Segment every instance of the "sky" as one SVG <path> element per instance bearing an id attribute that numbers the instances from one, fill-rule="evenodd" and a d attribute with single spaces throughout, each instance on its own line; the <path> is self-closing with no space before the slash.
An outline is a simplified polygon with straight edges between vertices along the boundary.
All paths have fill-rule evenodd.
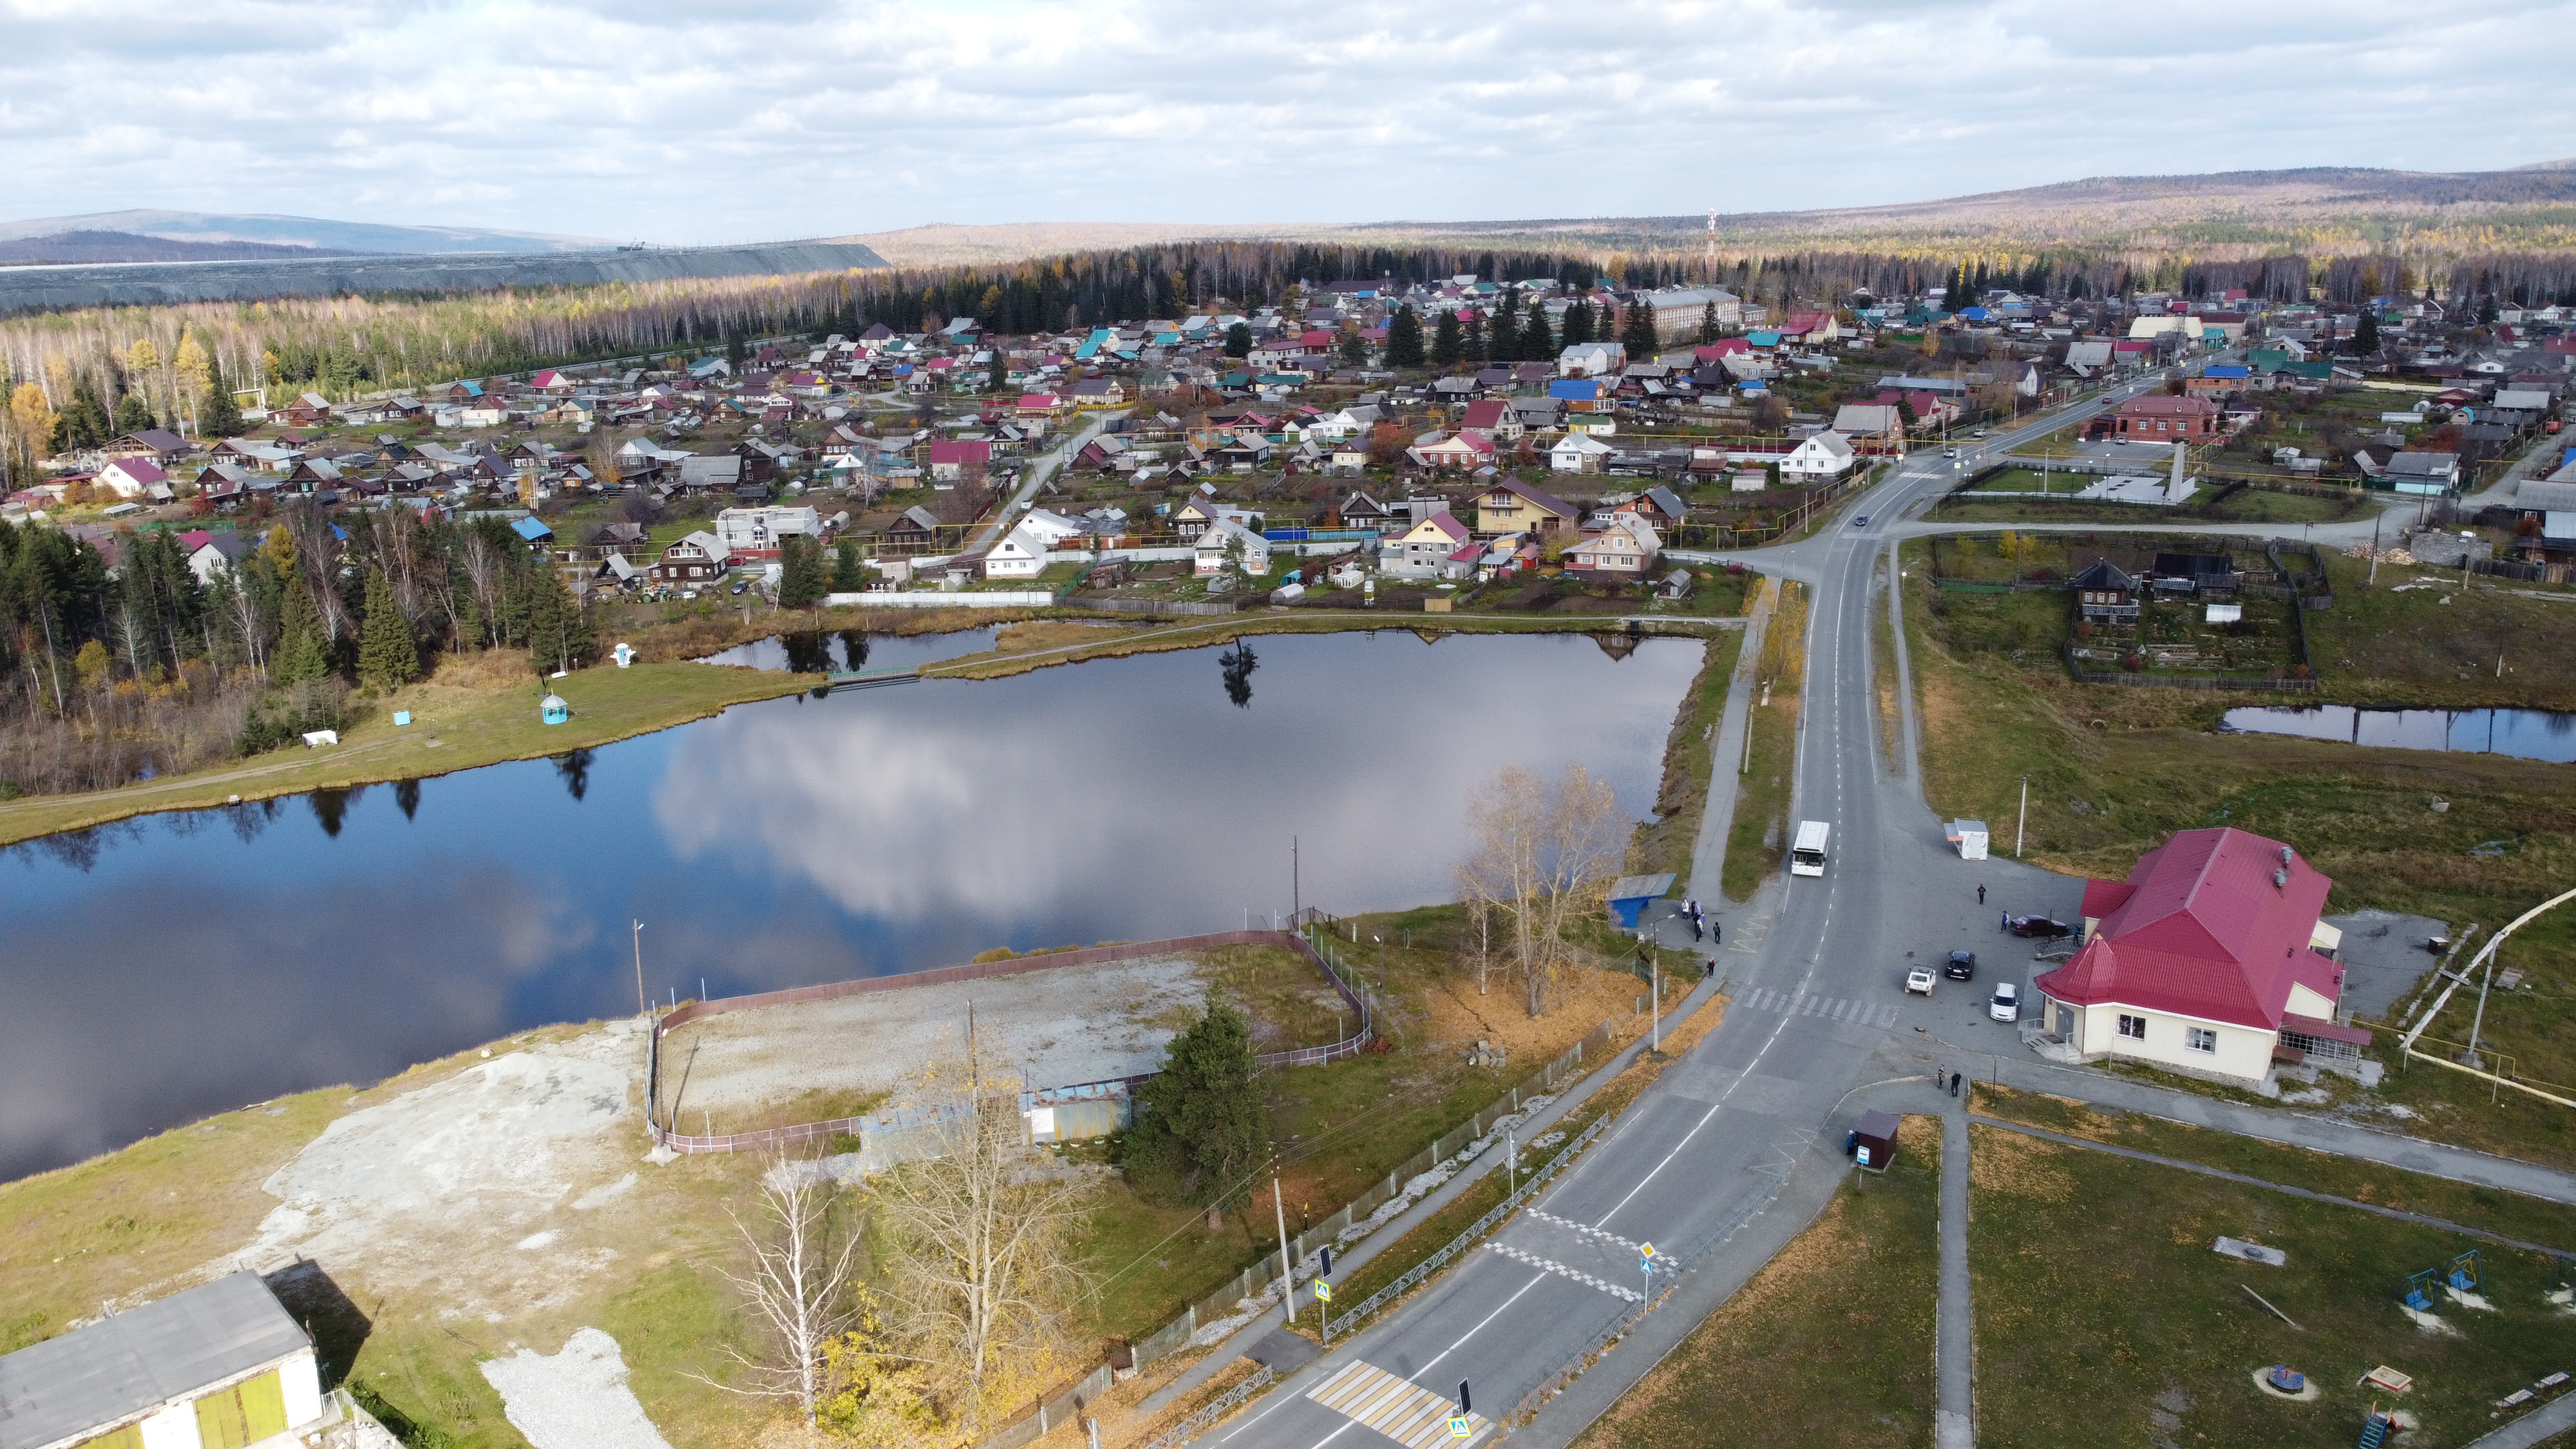
<path id="1" fill-rule="evenodd" d="M 672 244 L 840 235 L 945 221 L 1336 222 L 1646 215 L 1797 209 L 1926 199 L 2092 176 L 2326 165 L 2477 171 L 2576 155 L 2576 118 L 2557 68 L 2515 60 L 2576 34 L 2576 1 L 2074 5 L 2055 0 L 1952 4 L 1864 0 L 1550 4 L 1324 0 L 1247 10 L 1186 0 L 894 4 L 860 0 L 754 0 L 690 7 L 542 0 L 0 0 L 0 146 L 10 158 L 3 218 L 155 207 L 501 228 Z"/>

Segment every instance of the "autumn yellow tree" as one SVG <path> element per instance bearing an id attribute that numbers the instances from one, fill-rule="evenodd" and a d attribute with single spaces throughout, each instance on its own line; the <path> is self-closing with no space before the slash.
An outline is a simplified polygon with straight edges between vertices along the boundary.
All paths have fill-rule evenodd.
<path id="1" fill-rule="evenodd" d="M 1576 764 L 1560 779 L 1551 783 L 1520 767 L 1507 768 L 1479 791 L 1469 805 L 1469 826 L 1478 846 L 1458 870 L 1463 893 L 1482 907 L 1501 911 L 1509 922 L 1511 943 L 1523 974 L 1527 1010 L 1532 1017 L 1542 1015 L 1567 950 L 1564 931 L 1617 862 L 1625 841 L 1611 785 Z"/>

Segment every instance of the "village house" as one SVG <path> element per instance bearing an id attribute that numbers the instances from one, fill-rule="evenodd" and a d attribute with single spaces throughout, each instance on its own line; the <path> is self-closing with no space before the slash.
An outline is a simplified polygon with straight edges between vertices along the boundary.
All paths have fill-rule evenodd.
<path id="1" fill-rule="evenodd" d="M 1837 410 L 1831 430 L 1850 439 L 1878 444 L 1902 444 L 1905 433 L 1901 410 L 1892 404 L 1843 404 Z"/>
<path id="2" fill-rule="evenodd" d="M 1036 578 L 1042 573 L 1047 563 L 1048 541 L 1023 525 L 1014 529 L 988 549 L 981 558 L 986 578 Z"/>
<path id="3" fill-rule="evenodd" d="M 759 506 L 726 508 L 718 512 L 714 520 L 716 538 L 727 554 L 741 558 L 778 558 L 785 537 L 798 536 L 821 540 L 827 528 L 814 507 Z"/>
<path id="4" fill-rule="evenodd" d="M 1615 449 L 1586 433 L 1570 432 L 1554 443 L 1547 452 L 1552 471 L 1572 473 L 1599 473 Z"/>
<path id="5" fill-rule="evenodd" d="M 145 456 L 129 456 L 113 460 L 98 472 L 93 481 L 93 489 L 110 492 L 122 499 L 152 498 L 165 499 L 171 496 L 168 477 L 158 464 Z"/>
<path id="6" fill-rule="evenodd" d="M 2353 1060 L 2370 1033 L 2336 1021 L 2344 972 L 2332 956 L 2341 934 L 2319 918 L 2332 883 L 2285 845 L 2232 827 L 2183 831 L 2143 857 L 2125 881 L 2088 881 L 2082 907 L 2084 944 L 2067 964 L 2034 978 L 2046 1043 L 2079 1060 L 2129 1059 L 2192 1075 L 2258 1086 L 2278 1056 Z"/>
<path id="7" fill-rule="evenodd" d="M 2137 440 L 2201 442 L 2213 437 L 2218 429 L 2221 409 L 2209 398 L 2188 396 L 2178 397 L 2157 393 L 2124 400 L 2110 422 L 2107 430 L 2113 435 Z"/>
<path id="8" fill-rule="evenodd" d="M 1231 518 L 1220 517 L 1212 521 L 1198 533 L 1193 542 L 1194 573 L 1203 577 L 1225 572 L 1230 556 L 1239 556 L 1243 569 L 1253 575 L 1267 574 L 1270 566 L 1270 544 L 1260 533 Z"/>
<path id="9" fill-rule="evenodd" d="M 655 585 L 685 589 L 702 587 L 721 577 L 727 569 L 728 554 L 715 535 L 704 531 L 694 531 L 667 547 L 649 572 Z"/>
<path id="10" fill-rule="evenodd" d="M 1495 450 L 1491 440 L 1471 429 L 1447 436 L 1437 431 L 1421 435 L 1407 451 L 1405 456 L 1417 466 L 1430 469 L 1471 469 L 1481 467 L 1493 461 Z"/>
<path id="11" fill-rule="evenodd" d="M 1527 428 L 1508 399 L 1484 398 L 1468 403 L 1461 421 L 1462 430 L 1472 430 L 1500 443 L 1516 442 L 1525 435 Z"/>
<path id="12" fill-rule="evenodd" d="M 1614 379 L 1621 375 L 1627 364 L 1624 347 L 1617 342 L 1588 342 L 1563 347 L 1558 358 L 1558 372 L 1561 377 L 1571 379 Z"/>
<path id="13" fill-rule="evenodd" d="M 993 445 L 989 440 L 970 441 L 932 441 L 927 448 L 930 478 L 936 483 L 953 483 L 983 476 L 992 463 Z"/>
<path id="14" fill-rule="evenodd" d="M 2076 594 L 2080 618 L 2098 624 L 2124 625 L 2137 623 L 2141 615 L 2139 579 L 2103 559 L 2097 559 L 2070 577 L 2069 586 Z"/>
<path id="15" fill-rule="evenodd" d="M 1424 518 L 1383 545 L 1379 557 L 1379 571 L 1389 577 L 1416 579 L 1463 579 L 1471 576 L 1484 550 L 1472 541 L 1469 528 L 1444 507 Z"/>
<path id="16" fill-rule="evenodd" d="M 1655 564 L 1661 545 L 1660 537 L 1652 525 L 1639 515 L 1618 515 L 1611 526 L 1568 549 L 1562 557 L 1568 570 L 1622 580 L 1642 579 Z"/>
<path id="17" fill-rule="evenodd" d="M 0 1444 L 12 1449 L 238 1449 L 252 1445 L 295 1445 L 305 1435 L 318 1442 L 326 1417 L 315 1344 L 258 1274 L 244 1269 L 191 1289 L 107 1316 L 0 1358 Z"/>
<path id="18" fill-rule="evenodd" d="M 1781 479 L 1791 483 L 1824 481 L 1840 477 L 1851 468 L 1855 460 L 1855 453 L 1848 440 L 1837 432 L 1827 431 L 1804 438 L 1778 461 Z"/>
<path id="19" fill-rule="evenodd" d="M 1540 538 L 1573 524 L 1579 519 L 1579 509 L 1534 487 L 1503 477 L 1485 487 L 1476 497 L 1474 532 L 1482 536 L 1521 533 Z"/>

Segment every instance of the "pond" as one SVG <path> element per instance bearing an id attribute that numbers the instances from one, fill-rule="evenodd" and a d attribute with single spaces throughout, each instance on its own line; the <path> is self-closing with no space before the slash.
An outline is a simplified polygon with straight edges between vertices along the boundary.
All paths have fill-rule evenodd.
<path id="1" fill-rule="evenodd" d="M 809 673 L 911 668 L 992 650 L 998 630 L 986 627 L 940 633 L 901 635 L 854 630 L 797 632 L 751 641 L 702 658 L 697 662 Z"/>
<path id="2" fill-rule="evenodd" d="M 2229 709 L 2222 719 L 2222 731 L 2277 734 L 2385 747 L 2441 751 L 2494 753 L 2548 762 L 2576 762 L 2576 714 L 2522 709 L 2425 710 L 2328 705 L 2312 707 L 2252 706 Z"/>
<path id="3" fill-rule="evenodd" d="M 1671 719 L 1704 654 L 1697 640 L 1648 639 L 1617 659 L 1586 637 L 1385 633 L 1254 638 L 1247 653 L 1214 648 L 1063 666 L 990 682 L 941 681 L 770 701 L 593 751 L 413 781 L 142 819 L 10 847 L 0 869 L 0 1180 L 71 1161 L 185 1120 L 298 1089 L 364 1081 L 534 1025 L 637 1011 L 635 936 L 652 996 L 724 995 L 963 962 L 978 952 L 1227 930 L 1291 908 L 1291 837 L 1300 841 L 1303 902 L 1344 914 L 1452 899 L 1469 792 L 1507 764 L 1553 774 L 1578 761 L 1608 778 L 1630 817 L 1651 811 Z"/>

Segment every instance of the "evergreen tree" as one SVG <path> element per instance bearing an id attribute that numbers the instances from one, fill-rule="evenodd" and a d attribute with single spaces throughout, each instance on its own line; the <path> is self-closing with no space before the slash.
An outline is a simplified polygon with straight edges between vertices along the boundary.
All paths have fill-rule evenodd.
<path id="1" fill-rule="evenodd" d="M 1456 310 L 1444 310 L 1438 319 L 1430 352 L 1430 361 L 1433 366 L 1444 369 L 1454 367 L 1463 356 L 1464 340 Z"/>
<path id="2" fill-rule="evenodd" d="M 1491 325 L 1490 358 L 1497 363 L 1507 363 L 1524 359 L 1520 321 L 1518 314 L 1519 290 L 1506 286 Z"/>
<path id="3" fill-rule="evenodd" d="M 1218 1207 L 1238 1196 L 1245 1180 L 1267 1158 L 1270 1147 L 1248 1024 L 1234 1008 L 1220 1001 L 1169 1044 L 1163 1069 L 1140 1088 L 1138 1119 L 1125 1148 L 1125 1162 L 1138 1184 L 1158 1196 Z"/>
<path id="4" fill-rule="evenodd" d="M 1594 318 L 1592 308 L 1587 301 L 1579 299 L 1567 308 L 1563 319 L 1561 341 L 1564 346 L 1574 346 L 1594 340 Z"/>
<path id="5" fill-rule="evenodd" d="M 2374 306 L 2366 301 L 2359 310 L 2357 324 L 2352 340 L 2354 353 L 2365 356 L 2376 353 L 2380 347 L 2380 327 Z"/>
<path id="6" fill-rule="evenodd" d="M 1344 368 L 1357 369 L 1366 367 L 1368 359 L 1366 341 L 1359 331 L 1353 330 L 1344 334 L 1340 343 L 1340 363 Z"/>
<path id="7" fill-rule="evenodd" d="M 210 360 L 209 384 L 198 424 L 199 435 L 204 438 L 234 437 L 243 431 L 242 418 L 219 363 Z"/>
<path id="8" fill-rule="evenodd" d="M 782 609 L 806 609 L 820 604 L 828 582 L 819 541 L 802 535 L 789 535 L 781 541 L 780 561 L 781 571 L 777 600 Z"/>
<path id="9" fill-rule="evenodd" d="M 1702 346 L 1718 341 L 1720 326 L 1718 313 L 1713 299 L 1705 306 L 1698 330 L 1698 341 Z"/>
<path id="10" fill-rule="evenodd" d="M 1520 360 L 1547 361 L 1557 356 L 1558 348 L 1551 335 L 1547 311 L 1543 304 L 1535 304 L 1530 308 L 1527 323 L 1521 335 L 1519 354 Z"/>
<path id="11" fill-rule="evenodd" d="M 592 622 L 557 570 L 550 567 L 536 571 L 526 586 L 528 601 L 527 639 L 533 666 L 542 674 L 570 670 L 594 656 L 597 647 Z"/>
<path id="12" fill-rule="evenodd" d="M 837 546 L 830 582 L 831 591 L 837 593 L 861 592 L 866 587 L 867 575 L 856 539 L 844 538 Z"/>
<path id="13" fill-rule="evenodd" d="M 727 334 L 725 345 L 725 358 L 734 375 L 738 377 L 744 369 L 747 356 L 746 340 L 739 331 Z"/>
<path id="14" fill-rule="evenodd" d="M 1490 342 L 1483 313 L 1480 311 L 1470 315 L 1466 323 L 1464 341 L 1464 356 L 1467 361 L 1480 365 L 1488 361 L 1490 356 Z"/>
<path id="15" fill-rule="evenodd" d="M 1639 301 L 1623 308 L 1620 342 L 1631 362 L 1650 361 L 1659 350 L 1660 340 L 1652 306 Z"/>
<path id="16" fill-rule="evenodd" d="M 1236 322 L 1227 329 L 1224 338 L 1223 349 L 1228 356 L 1240 359 L 1247 357 L 1253 346 L 1254 339 L 1249 325 L 1243 322 Z"/>
<path id="17" fill-rule="evenodd" d="M 418 678 L 420 671 L 418 642 L 411 622 L 402 614 L 391 582 L 381 567 L 367 571 L 357 666 L 361 683 L 386 692 Z"/>
<path id="18" fill-rule="evenodd" d="M 284 580 L 279 640 L 271 656 L 270 679 L 274 685 L 287 686 L 328 677 L 336 670 L 336 653 L 308 584 L 299 571 Z"/>
<path id="19" fill-rule="evenodd" d="M 157 422 L 150 407 L 139 390 L 125 392 L 118 404 L 113 422 L 113 431 L 118 434 L 136 433 L 154 427 Z"/>
<path id="20" fill-rule="evenodd" d="M 1385 365 L 1390 368 L 1418 368 L 1425 364 L 1425 351 L 1420 319 L 1409 304 L 1399 307 L 1389 323 L 1384 356 Z"/>

